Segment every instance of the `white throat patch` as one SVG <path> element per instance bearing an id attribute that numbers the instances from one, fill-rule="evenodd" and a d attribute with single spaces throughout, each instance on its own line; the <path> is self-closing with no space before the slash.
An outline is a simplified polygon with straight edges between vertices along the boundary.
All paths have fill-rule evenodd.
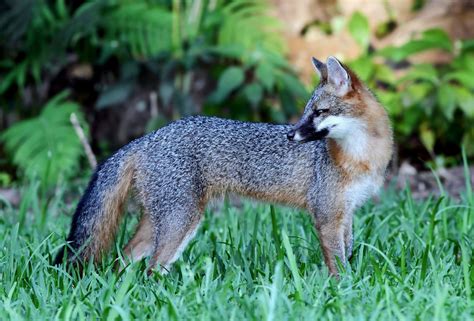
<path id="1" fill-rule="evenodd" d="M 315 123 L 316 131 L 320 131 L 326 129 L 329 131 L 327 137 L 335 139 L 345 152 L 355 158 L 359 159 L 367 157 L 367 129 L 365 124 L 356 118 L 344 116 L 329 116 L 317 125 Z"/>

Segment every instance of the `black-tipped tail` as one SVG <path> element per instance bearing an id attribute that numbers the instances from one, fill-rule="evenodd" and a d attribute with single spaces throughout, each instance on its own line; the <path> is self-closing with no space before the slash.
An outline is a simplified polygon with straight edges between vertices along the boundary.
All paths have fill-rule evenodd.
<path id="1" fill-rule="evenodd" d="M 97 169 L 81 199 L 74 214 L 69 235 L 67 239 L 67 245 L 61 249 L 54 260 L 54 264 L 61 264 L 64 260 L 73 261 L 92 258 L 98 260 L 103 251 L 107 249 L 114 238 L 122 213 L 122 207 L 125 202 L 133 180 L 135 165 L 133 159 L 125 156 L 125 152 L 119 151 Z"/>

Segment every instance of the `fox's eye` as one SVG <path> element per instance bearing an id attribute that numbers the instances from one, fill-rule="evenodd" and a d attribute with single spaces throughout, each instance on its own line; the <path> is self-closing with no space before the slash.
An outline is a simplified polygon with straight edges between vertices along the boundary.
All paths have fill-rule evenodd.
<path id="1" fill-rule="evenodd" d="M 328 112 L 329 109 L 325 108 L 327 109 L 319 109 L 315 110 L 316 117 L 317 116 L 319 116 L 327 112 Z"/>

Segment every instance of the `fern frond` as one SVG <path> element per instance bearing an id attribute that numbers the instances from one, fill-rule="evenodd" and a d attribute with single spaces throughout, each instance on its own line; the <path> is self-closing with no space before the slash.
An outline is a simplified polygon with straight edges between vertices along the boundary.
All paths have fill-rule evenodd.
<path id="1" fill-rule="evenodd" d="M 27 177 L 37 177 L 41 179 L 44 186 L 50 186 L 55 184 L 61 176 L 67 177 L 71 175 L 77 167 L 79 159 L 83 152 L 81 144 L 70 122 L 70 117 L 71 113 L 75 113 L 83 118 L 78 105 L 74 103 L 65 101 L 65 94 L 59 94 L 47 103 L 42 112 L 38 117 L 17 123 L 5 131 L 0 137 L 4 143 L 7 152 L 12 155 L 13 162 L 24 172 Z"/>
<path id="2" fill-rule="evenodd" d="M 35 0 L 24 0 L 20 1 L 8 1 L 0 2 L 0 40 L 2 40 L 6 46 L 12 46 L 17 45 L 17 41 L 21 39 L 27 31 L 39 6 L 39 1 Z"/>
<path id="3" fill-rule="evenodd" d="M 123 1 L 114 9 L 106 12 L 101 23 L 106 33 L 107 40 L 119 46 L 123 46 L 132 53 L 132 55 L 138 58 L 147 58 L 152 57 L 163 51 L 167 51 L 171 49 L 172 19 L 172 13 L 169 11 L 157 5 L 153 5 L 149 4 L 145 1 Z"/>
<path id="4" fill-rule="evenodd" d="M 220 46 L 231 46 L 238 45 L 243 47 L 247 53 L 254 54 L 255 50 L 260 49 L 259 52 L 271 52 L 282 55 L 284 54 L 284 42 L 279 32 L 280 24 L 278 20 L 268 14 L 268 6 L 265 1 L 243 0 L 235 0 L 226 5 L 222 8 L 223 16 L 223 23 L 218 36 L 218 42 Z"/>

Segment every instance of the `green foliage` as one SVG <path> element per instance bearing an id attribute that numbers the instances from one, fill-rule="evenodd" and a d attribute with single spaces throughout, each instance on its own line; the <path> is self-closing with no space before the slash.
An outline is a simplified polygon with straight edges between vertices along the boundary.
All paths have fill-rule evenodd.
<path id="1" fill-rule="evenodd" d="M 280 119 L 297 112 L 296 103 L 306 92 L 284 58 L 284 47 L 277 19 L 269 15 L 266 1 L 250 1 L 246 0 L 210 2 L 206 1 L 172 1 L 171 5 L 165 1 L 91 0 L 72 10 L 63 0 L 56 0 L 53 4 L 43 1 L 33 2 L 27 11 L 33 18 L 34 23 L 24 25 L 21 33 L 15 33 L 6 27 L 1 34 L 7 41 L 5 45 L 9 56 L 0 63 L 0 74 L 5 74 L 0 83 L 0 94 L 16 85 L 18 89 L 23 89 L 30 73 L 38 83 L 44 70 L 53 64 L 66 64 L 67 49 L 75 52 L 81 59 L 96 64 L 102 64 L 115 58 L 124 66 L 146 64 L 146 69 L 150 69 L 160 82 L 158 92 L 173 90 L 163 109 L 173 109 L 167 117 L 174 118 L 182 112 L 186 115 L 199 108 L 189 101 L 191 86 L 179 80 L 191 81 L 194 73 L 203 69 L 211 70 L 222 81 L 229 79 L 225 72 L 229 66 L 229 60 L 248 75 L 253 75 L 258 67 L 259 77 L 244 77 L 239 85 L 227 92 L 229 86 L 218 86 L 216 95 L 209 101 L 212 105 L 228 103 L 227 99 L 238 97 L 255 110 L 270 108 L 264 98 L 281 97 Z M 135 86 L 140 86 L 140 71 L 131 77 L 124 77 L 116 83 L 104 86 L 97 104 L 98 108 L 113 106 L 126 100 Z M 10 3 L 4 15 L 0 14 L 0 26 L 22 23 L 26 14 L 21 11 L 27 0 Z M 14 45 L 12 38 L 26 40 Z M 232 109 L 239 115 L 239 110 Z"/>
<path id="2" fill-rule="evenodd" d="M 109 48 L 123 48 L 139 59 L 144 59 L 155 56 L 161 52 L 170 50 L 172 43 L 172 22 L 173 18 L 172 13 L 165 8 L 158 5 L 154 5 L 145 1 L 122 1 L 105 10 L 99 26 L 105 30 L 105 34 L 104 38 L 108 42 Z"/>
<path id="3" fill-rule="evenodd" d="M 411 67 L 404 76 L 392 84 L 401 93 L 397 96 L 380 95 L 382 102 L 386 103 L 391 115 L 399 125 L 395 127 L 401 138 L 408 137 L 414 134 L 418 134 L 423 144 L 430 153 L 434 154 L 436 143 L 441 147 L 437 150 L 444 150 L 446 146 L 458 144 L 462 141 L 468 146 L 474 144 L 474 141 L 469 141 L 467 134 L 474 121 L 474 87 L 468 74 L 473 72 L 474 62 L 474 52 L 461 52 L 452 62 L 440 68 L 435 68 L 431 65 L 422 64 Z"/>
<path id="4" fill-rule="evenodd" d="M 339 280 L 328 277 L 312 220 L 306 213 L 292 209 L 244 202 L 238 207 L 229 206 L 207 212 L 196 236 L 167 274 L 147 276 L 145 262 L 133 264 L 120 273 L 116 268 L 117 250 L 121 249 L 133 233 L 132 229 L 137 220 L 135 213 L 130 213 L 114 247 L 97 267 L 87 265 L 83 272 L 49 264 L 64 241 L 70 221 L 75 206 L 64 202 L 64 196 L 77 189 L 68 184 L 68 189 L 58 188 L 45 211 L 47 216 L 43 226 L 34 183 L 25 187 L 20 210 L 6 206 L 0 208 L 0 267 L 2 282 L 0 289 L 0 320 L 208 320 L 401 320 L 471 320 L 474 313 L 473 286 L 474 246 L 474 198 L 468 191 L 459 202 L 449 198 L 433 197 L 422 201 L 413 199 L 409 191 L 384 193 L 376 204 L 368 204 L 358 211 L 354 219 L 354 256 Z M 23 216 L 23 225 L 18 223 Z"/>
<path id="5" fill-rule="evenodd" d="M 430 29 L 422 33 L 420 39 L 413 39 L 403 45 L 399 47 L 388 47 L 380 50 L 379 54 L 397 62 L 401 61 L 407 58 L 411 55 L 424 51 L 432 49 L 441 49 L 450 52 L 452 51 L 452 45 L 451 40 L 444 30 L 438 29 Z"/>
<path id="6" fill-rule="evenodd" d="M 229 67 L 222 73 L 219 79 L 218 84 L 216 91 L 214 96 L 210 98 L 219 103 L 221 102 L 229 96 L 229 94 L 243 83 L 245 78 L 244 70 L 239 67 Z"/>
<path id="7" fill-rule="evenodd" d="M 25 0 L 19 1 L 7 1 L 6 5 L 10 10 L 4 9 L 3 13 L 0 13 L 0 39 L 5 56 L 2 56 L 0 62 L 0 94 L 4 93 L 12 86 L 16 85 L 20 89 L 24 88 L 28 80 L 28 77 L 32 77 L 36 83 L 40 81 L 42 69 L 46 66 L 61 59 L 64 49 L 59 37 L 60 31 L 64 26 L 64 21 L 67 20 L 67 14 L 64 10 L 64 1 L 57 0 L 55 6 L 48 6 L 45 1 Z"/>
<path id="8" fill-rule="evenodd" d="M 370 32 L 368 20 L 364 15 L 357 11 L 356 11 L 349 20 L 348 25 L 349 31 L 356 41 L 361 47 L 365 49 L 368 47 L 370 39 Z"/>
<path id="9" fill-rule="evenodd" d="M 265 51 L 276 53 L 281 55 L 284 51 L 284 47 L 283 40 L 277 32 L 280 28 L 280 23 L 275 17 L 268 15 L 268 7 L 264 1 L 244 0 L 238 0 L 230 2 L 222 7 L 221 13 L 222 15 L 222 23 L 218 33 L 218 46 L 225 48 L 231 48 L 239 52 L 239 57 L 243 57 L 244 60 L 250 59 L 251 60 L 259 59 L 258 55 L 265 55 Z"/>
<path id="10" fill-rule="evenodd" d="M 91 59 L 90 54 L 95 51 L 99 52 L 99 62 L 103 62 L 112 56 L 125 57 L 132 57 L 138 59 L 143 59 L 154 56 L 163 51 L 170 50 L 171 44 L 172 22 L 172 14 L 163 6 L 145 1 L 127 1 L 98 0 L 85 2 L 73 11 L 66 4 L 64 0 L 57 0 L 53 2 L 43 1 L 20 0 L 9 2 L 5 11 L 0 16 L 0 39 L 5 40 L 3 45 L 7 55 L 0 63 L 0 74 L 4 74 L 0 83 L 0 95 L 15 85 L 22 91 L 30 75 L 38 83 L 41 78 L 41 73 L 52 68 L 54 64 L 62 65 L 66 63 L 67 49 L 72 49 L 83 59 Z M 11 27 L 16 25 L 22 26 L 17 30 Z M 97 59 L 93 53 L 93 59 Z"/>
<path id="11" fill-rule="evenodd" d="M 1 135 L 1 139 L 4 144 L 6 149 L 13 157 L 13 163 L 17 165 L 25 174 L 29 178 L 39 178 L 44 186 L 50 186 L 56 184 L 60 178 L 66 178 L 71 176 L 77 168 L 78 162 L 83 150 L 80 142 L 70 122 L 70 117 L 72 112 L 81 117 L 81 112 L 78 105 L 72 102 L 65 101 L 66 93 L 63 93 L 54 97 L 47 103 L 39 116 L 31 119 L 20 122 L 12 126 Z"/>
<path id="12" fill-rule="evenodd" d="M 307 97 L 308 93 L 297 78 L 284 58 L 285 49 L 281 35 L 279 21 L 268 14 L 268 7 L 265 1 L 258 1 L 238 0 L 223 5 L 222 10 L 217 12 L 222 16 L 220 26 L 213 26 L 219 30 L 217 43 L 211 50 L 223 56 L 239 60 L 242 67 L 238 75 L 234 67 L 227 68 L 220 74 L 217 90 L 211 97 L 210 104 L 224 102 L 225 98 L 236 97 L 236 103 L 230 103 L 232 110 L 231 115 L 238 118 L 260 120 L 262 116 L 256 115 L 255 110 L 268 110 L 271 120 L 282 121 L 298 112 L 297 102 Z M 271 105 L 265 98 L 274 98 L 275 93 L 279 99 L 280 106 L 275 106 L 275 100 L 271 99 Z M 234 69 L 235 78 L 228 71 Z M 222 85 L 226 82 L 230 82 L 230 85 Z M 242 79 L 242 72 L 246 76 Z M 246 111 L 244 106 L 248 106 Z"/>

